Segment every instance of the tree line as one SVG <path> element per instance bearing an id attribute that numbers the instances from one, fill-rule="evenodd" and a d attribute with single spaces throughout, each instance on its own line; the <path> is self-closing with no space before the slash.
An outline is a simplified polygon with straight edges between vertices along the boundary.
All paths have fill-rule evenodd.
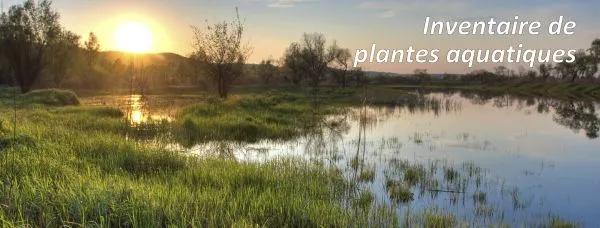
<path id="1" fill-rule="evenodd" d="M 227 97 L 233 85 L 262 83 L 266 85 L 287 84 L 317 88 L 323 85 L 351 86 L 358 87 L 370 82 L 383 83 L 423 84 L 439 81 L 464 84 L 501 82 L 514 79 L 548 80 L 555 79 L 574 81 L 578 79 L 596 79 L 600 62 L 600 39 L 594 40 L 588 50 L 578 50 L 574 63 L 542 64 L 534 71 L 521 67 L 516 71 L 500 65 L 492 71 L 479 70 L 463 75 L 452 74 L 432 75 L 425 69 L 416 69 L 412 77 L 400 77 L 390 74 L 381 74 L 375 77 L 369 77 L 359 68 L 350 67 L 352 56 L 349 49 L 340 47 L 336 40 L 329 40 L 321 33 L 304 33 L 298 41 L 290 43 L 279 59 L 267 58 L 256 64 L 247 64 L 252 49 L 249 44 L 244 42 L 244 25 L 237 12 L 233 20 L 193 28 L 192 52 L 187 58 L 174 54 L 133 54 L 105 52 L 100 51 L 101 46 L 96 35 L 92 31 L 81 45 L 81 37 L 60 25 L 60 15 L 53 9 L 49 0 L 28 0 L 21 4 L 12 6 L 0 16 L 0 84 L 19 86 L 24 93 L 34 88 L 67 88 L 100 90 L 110 88 L 128 88 L 140 91 L 184 85 L 212 89 L 221 97 Z"/>
<path id="2" fill-rule="evenodd" d="M 164 61 L 153 61 L 153 54 L 129 54 L 114 52 L 100 52 L 101 46 L 97 37 L 92 31 L 81 45 L 81 36 L 70 31 L 62 26 L 59 20 L 60 16 L 52 7 L 52 2 L 48 0 L 35 1 L 28 0 L 21 4 L 12 6 L 0 16 L 0 84 L 19 86 L 23 94 L 35 88 L 64 88 L 87 89 L 127 88 L 143 91 L 149 88 L 158 88 L 179 85 L 189 85 L 211 88 L 221 97 L 227 97 L 233 84 L 261 83 L 266 84 L 287 83 L 295 85 L 317 87 L 324 83 L 334 83 L 343 86 L 358 86 L 365 82 L 364 75 L 359 68 L 349 68 L 351 56 L 349 49 L 339 47 L 334 40 L 330 45 L 322 34 L 304 34 L 299 42 L 292 43 L 278 60 L 271 58 L 266 59 L 257 64 L 246 64 L 251 51 L 250 45 L 243 42 L 244 26 L 237 11 L 234 20 L 211 24 L 201 27 L 193 27 L 193 52 L 187 57 L 182 57 L 175 54 L 162 54 L 154 59 L 168 59 Z"/>
<path id="3" fill-rule="evenodd" d="M 453 74 L 445 73 L 436 75 L 428 73 L 427 69 L 415 69 L 411 75 L 399 76 L 395 74 L 380 74 L 373 79 L 373 82 L 379 84 L 410 84 L 415 85 L 422 84 L 439 83 L 469 85 L 470 84 L 487 84 L 500 83 L 515 80 L 546 81 L 553 81 L 574 82 L 577 80 L 598 81 L 600 72 L 599 66 L 600 62 L 600 39 L 594 39 L 588 49 L 580 49 L 575 54 L 575 61 L 570 63 L 565 61 L 556 64 L 548 63 L 544 63 L 540 64 L 534 68 L 529 69 L 522 66 L 512 69 L 503 65 L 497 66 L 491 71 L 483 69 L 474 70 L 466 74 Z"/>

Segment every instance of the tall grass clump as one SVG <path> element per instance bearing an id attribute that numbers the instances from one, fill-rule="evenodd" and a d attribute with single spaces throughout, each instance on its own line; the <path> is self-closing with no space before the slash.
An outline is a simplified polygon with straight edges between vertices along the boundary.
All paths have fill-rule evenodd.
<path id="1" fill-rule="evenodd" d="M 253 95 L 235 96 L 225 100 L 211 100 L 184 108 L 178 115 L 177 124 L 180 130 L 178 134 L 183 141 L 190 142 L 185 144 L 194 144 L 194 142 L 214 140 L 229 140 L 253 142 L 262 139 L 291 139 L 311 127 L 315 120 L 320 120 L 323 114 L 332 113 L 337 109 L 330 106 L 320 109 L 313 107 L 311 102 L 305 97 L 297 95 L 285 94 L 267 94 L 265 95 Z"/>
<path id="2" fill-rule="evenodd" d="M 77 96 L 74 92 L 68 90 L 52 89 L 45 89 L 41 90 L 33 90 L 20 96 L 24 99 L 24 103 L 29 104 L 41 104 L 45 105 L 58 106 L 79 105 L 80 102 Z"/>

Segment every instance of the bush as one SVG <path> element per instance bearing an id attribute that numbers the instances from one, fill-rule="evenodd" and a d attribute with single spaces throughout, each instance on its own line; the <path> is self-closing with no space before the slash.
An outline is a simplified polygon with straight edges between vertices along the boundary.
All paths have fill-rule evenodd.
<path id="1" fill-rule="evenodd" d="M 32 104 L 40 104 L 54 106 L 60 106 L 77 105 L 81 104 L 77 96 L 74 92 L 68 90 L 50 89 L 45 89 L 43 90 L 35 90 L 22 95 L 22 97 L 25 101 L 25 103 Z"/>

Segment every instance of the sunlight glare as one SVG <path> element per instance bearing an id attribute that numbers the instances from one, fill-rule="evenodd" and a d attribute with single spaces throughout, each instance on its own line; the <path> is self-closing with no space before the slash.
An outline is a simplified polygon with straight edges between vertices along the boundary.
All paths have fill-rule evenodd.
<path id="1" fill-rule="evenodd" d="M 145 25 L 137 22 L 128 22 L 123 24 L 118 27 L 115 33 L 115 38 L 118 50 L 129 52 L 136 53 L 141 53 L 150 51 L 153 42 L 151 30 Z"/>

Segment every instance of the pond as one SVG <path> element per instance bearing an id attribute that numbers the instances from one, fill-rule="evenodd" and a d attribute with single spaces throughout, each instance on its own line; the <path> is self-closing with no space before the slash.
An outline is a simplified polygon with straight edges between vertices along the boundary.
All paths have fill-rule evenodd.
<path id="1" fill-rule="evenodd" d="M 285 156 L 301 157 L 337 167 L 362 191 L 371 192 L 374 201 L 396 207 L 399 215 L 405 215 L 433 208 L 454 214 L 477 225 L 501 224 L 518 225 L 543 221 L 555 215 L 591 227 L 600 226 L 600 198 L 597 193 L 600 188 L 600 141 L 598 135 L 600 124 L 596 110 L 600 107 L 598 103 L 587 101 L 565 101 L 541 98 L 450 91 L 434 92 L 410 91 L 418 94 L 422 102 L 415 102 L 408 105 L 367 105 L 363 107 L 351 107 L 343 114 L 328 117 L 322 130 L 288 141 L 261 141 L 254 143 L 226 142 L 207 142 L 187 148 L 173 144 L 169 146 L 200 155 L 213 154 L 241 161 L 258 162 Z M 107 104 L 105 100 L 131 100 L 124 108 L 133 123 L 148 118 L 173 118 L 177 108 L 202 98 L 184 96 L 161 103 L 159 99 L 141 101 L 141 97 L 96 97 L 87 99 L 87 104 Z"/>

